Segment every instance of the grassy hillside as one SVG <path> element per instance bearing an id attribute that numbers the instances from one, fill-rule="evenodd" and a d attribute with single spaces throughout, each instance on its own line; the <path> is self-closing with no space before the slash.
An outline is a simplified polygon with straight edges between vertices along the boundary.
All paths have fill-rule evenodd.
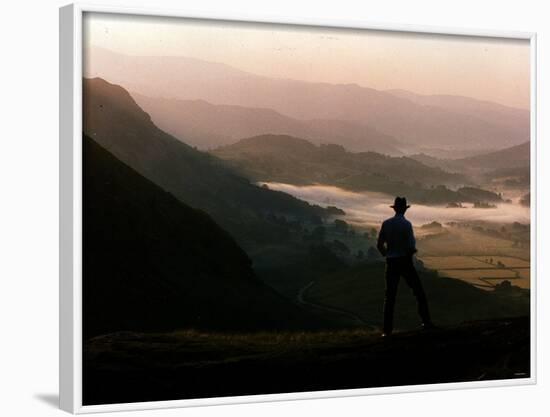
<path id="1" fill-rule="evenodd" d="M 433 271 L 421 270 L 421 275 L 434 321 L 442 325 L 456 324 L 465 321 L 527 315 L 529 314 L 529 291 L 513 289 L 509 291 L 485 291 L 459 280 L 440 277 Z M 357 265 L 331 273 L 322 274 L 317 277 L 315 282 L 307 291 L 305 298 L 311 302 L 343 309 L 358 315 L 366 322 L 376 327 L 381 327 L 385 284 L 384 277 L 384 262 L 371 262 Z M 420 324 L 416 309 L 416 302 L 405 282 L 401 280 L 395 314 L 395 327 L 401 329 L 414 329 Z"/>
<path id="2" fill-rule="evenodd" d="M 280 296 L 258 279 L 252 269 L 250 259 L 227 232 L 221 228 L 205 213 L 187 206 L 118 160 L 90 138 L 84 136 L 83 149 L 83 187 L 84 191 L 83 256 L 84 339 L 103 333 L 123 330 L 142 331 L 162 331 L 184 328 L 232 331 L 271 330 L 306 328 L 320 328 L 322 322 Z"/>
<path id="3" fill-rule="evenodd" d="M 181 332 L 162 334 L 121 333 L 99 337 L 92 340 L 85 351 L 84 384 L 83 400 L 85 405 L 122 402 L 146 401 L 329 390 L 522 378 L 530 376 L 530 353 L 529 320 L 525 318 L 468 323 L 431 332 L 414 332 L 397 334 L 389 341 L 363 330 L 340 332 L 218 335 L 195 332 Z"/>

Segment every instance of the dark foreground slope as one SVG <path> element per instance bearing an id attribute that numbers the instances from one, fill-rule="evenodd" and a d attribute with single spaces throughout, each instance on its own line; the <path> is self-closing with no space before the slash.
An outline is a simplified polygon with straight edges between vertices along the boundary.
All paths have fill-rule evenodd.
<path id="1" fill-rule="evenodd" d="M 84 404 L 146 401 L 326 390 L 521 378 L 529 378 L 530 350 L 529 323 L 528 318 L 518 318 L 466 323 L 461 325 L 428 332 L 419 331 L 397 334 L 388 341 L 363 331 L 328 333 L 240 335 L 231 336 L 188 332 L 150 335 L 126 332 L 102 336 L 91 340 L 85 352 L 84 393 Z"/>
<path id="2" fill-rule="evenodd" d="M 84 290 L 84 337 L 121 330 L 148 331 L 167 331 L 179 328 L 190 328 L 239 331 L 309 328 L 317 323 L 300 308 L 282 298 L 257 278 L 251 268 L 251 261 L 230 235 L 221 228 L 204 212 L 190 208 L 121 162 L 92 140 L 84 136 L 83 150 L 84 166 Z"/>

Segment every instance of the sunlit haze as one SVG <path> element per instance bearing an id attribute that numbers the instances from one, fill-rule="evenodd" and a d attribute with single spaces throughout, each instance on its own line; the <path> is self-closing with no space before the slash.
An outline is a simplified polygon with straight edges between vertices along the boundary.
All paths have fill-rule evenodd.
<path id="1" fill-rule="evenodd" d="M 84 47 L 97 46 L 128 55 L 155 56 L 185 56 L 226 64 L 248 72 L 271 77 L 334 83 L 355 84 L 378 89 L 403 89 L 422 94 L 448 94 L 468 96 L 516 107 L 529 108 L 529 45 L 527 41 L 484 38 L 478 38 L 342 29 L 318 28 L 282 25 L 244 23 L 92 13 L 84 19 Z"/>

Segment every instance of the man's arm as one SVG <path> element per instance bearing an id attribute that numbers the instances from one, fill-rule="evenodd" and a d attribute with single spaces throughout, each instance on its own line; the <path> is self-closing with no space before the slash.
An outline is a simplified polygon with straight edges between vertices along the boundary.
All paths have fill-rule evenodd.
<path id="1" fill-rule="evenodd" d="M 409 229 L 410 227 L 409 236 L 409 246 L 411 253 L 411 255 L 413 255 L 417 252 L 416 245 L 416 240 L 414 234 L 413 228 L 411 223 L 409 221 Z"/>
<path id="2" fill-rule="evenodd" d="M 387 249 L 385 245 L 386 241 L 384 233 L 384 225 L 383 223 L 379 232 L 377 244 L 377 248 L 381 255 L 385 257 L 387 254 Z"/>

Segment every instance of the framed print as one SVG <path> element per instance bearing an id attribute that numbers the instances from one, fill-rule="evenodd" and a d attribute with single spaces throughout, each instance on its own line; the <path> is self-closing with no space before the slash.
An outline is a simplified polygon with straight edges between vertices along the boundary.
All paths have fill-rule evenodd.
<path id="1" fill-rule="evenodd" d="M 307 19 L 205 15 L 173 11 L 70 5 L 60 9 L 60 400 L 62 409 L 76 413 L 495 386 L 535 384 L 536 219 L 535 134 L 535 35 Z"/>

